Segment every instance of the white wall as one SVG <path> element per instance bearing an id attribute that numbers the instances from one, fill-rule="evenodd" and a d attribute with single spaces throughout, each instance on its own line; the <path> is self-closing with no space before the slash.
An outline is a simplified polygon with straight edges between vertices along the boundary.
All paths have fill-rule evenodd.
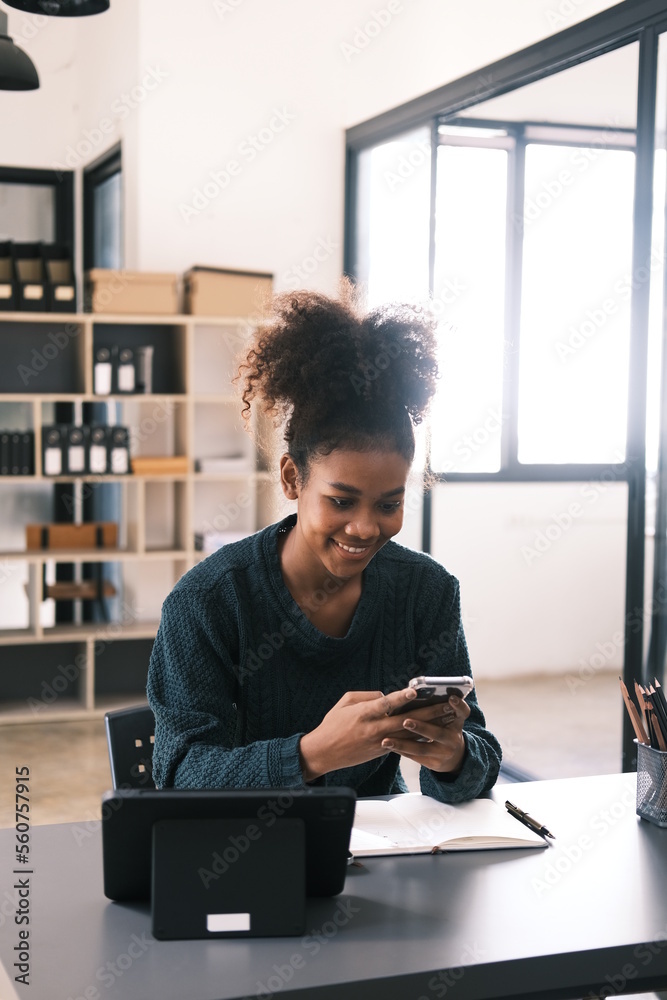
<path id="1" fill-rule="evenodd" d="M 623 661 L 627 487 L 625 483 L 591 482 L 550 484 L 443 484 L 433 491 L 433 552 L 460 581 L 464 625 L 474 672 L 479 678 L 531 674 L 541 670 L 587 677 L 590 671 L 621 669 Z"/>
<path id="2" fill-rule="evenodd" d="M 9 9 L 9 32 L 32 57 L 41 75 L 39 92 L 4 95 L 0 109 L 0 163 L 51 167 L 73 147 L 77 167 L 91 161 L 121 136 L 125 163 L 126 265 L 132 268 L 181 271 L 197 262 L 274 271 L 279 288 L 303 283 L 294 272 L 322 241 L 324 259 L 306 282 L 327 291 L 334 290 L 342 263 L 344 129 L 612 6 L 609 0 L 383 0 L 280 0 L 114 0 L 106 14 L 73 21 L 24 15 Z M 231 160 L 239 162 L 239 172 L 205 207 L 186 221 L 178 206 L 192 204 L 196 192 Z M 253 158 L 243 143 L 273 123 L 279 129 Z M 287 125 L 274 117 L 274 109 L 287 111 Z"/>
<path id="3" fill-rule="evenodd" d="M 113 0 L 107 14 L 75 21 L 28 17 L 9 9 L 9 33 L 33 57 L 41 76 L 41 90 L 26 94 L 3 94 L 0 104 L 0 164 L 37 166 L 74 165 L 78 171 L 121 138 L 123 146 L 127 268 L 182 271 L 196 263 L 274 271 L 277 288 L 307 286 L 333 292 L 343 263 L 344 129 L 613 6 L 612 0 L 395 0 L 192 0 Z M 622 621 L 623 503 L 609 494 L 608 527 L 581 522 L 531 571 L 517 557 L 518 543 L 563 506 L 560 486 L 542 494 L 536 513 L 532 488 L 481 486 L 459 504 L 451 486 L 436 502 L 435 554 L 461 578 L 474 669 L 482 676 L 539 669 L 565 669 L 592 652 Z M 232 161 L 238 165 L 226 184 L 222 176 L 194 206 L 196 192 Z M 419 546 L 419 510 L 410 516 L 401 540 Z M 265 141 L 253 156 L 247 142 L 261 132 Z M 314 249 L 319 246 L 322 259 L 309 274 Z M 515 510 L 535 519 L 517 524 Z M 598 599 L 589 603 L 594 583 Z"/>

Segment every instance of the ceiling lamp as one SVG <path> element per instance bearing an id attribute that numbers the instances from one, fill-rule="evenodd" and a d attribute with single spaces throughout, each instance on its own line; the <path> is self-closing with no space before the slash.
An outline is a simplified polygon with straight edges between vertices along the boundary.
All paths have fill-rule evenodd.
<path id="1" fill-rule="evenodd" d="M 8 5 L 25 13 L 64 17 L 83 16 L 91 15 L 103 12 L 109 8 L 110 0 L 2 0 Z"/>
<path id="2" fill-rule="evenodd" d="M 7 33 L 8 18 L 6 12 L 0 11 L 0 90 L 33 90 L 39 88 L 39 78 L 35 67 L 32 61 L 24 51 L 15 45 Z"/>

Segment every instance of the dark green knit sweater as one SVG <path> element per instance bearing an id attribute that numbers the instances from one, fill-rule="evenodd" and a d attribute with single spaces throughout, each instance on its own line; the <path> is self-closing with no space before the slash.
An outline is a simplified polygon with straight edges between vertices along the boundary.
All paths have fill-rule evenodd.
<path id="1" fill-rule="evenodd" d="M 299 737 L 317 727 L 328 710 L 349 690 L 399 690 L 413 676 L 425 673 L 456 675 L 471 673 L 461 621 L 458 582 L 433 558 L 388 541 L 364 570 L 362 595 L 346 637 L 328 637 L 313 626 L 290 595 L 281 575 L 277 545 L 278 532 L 290 530 L 297 515 L 292 516 L 214 553 L 183 576 L 164 603 L 149 668 L 148 697 L 156 718 L 154 776 L 158 787 L 227 788 L 297 787 L 304 784 L 299 758 Z M 488 731 L 473 692 L 468 699 L 472 711 L 464 727 L 466 754 L 461 773 L 452 780 L 421 768 L 421 791 L 442 801 L 455 802 L 476 797 L 495 783 L 502 754 L 497 740 Z M 353 787 L 361 797 L 406 791 L 395 752 L 324 776 L 317 783 Z"/>

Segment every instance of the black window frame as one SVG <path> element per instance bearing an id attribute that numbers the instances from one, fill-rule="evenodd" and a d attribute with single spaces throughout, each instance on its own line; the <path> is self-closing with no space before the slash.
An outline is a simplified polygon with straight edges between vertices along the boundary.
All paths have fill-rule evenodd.
<path id="1" fill-rule="evenodd" d="M 432 294 L 435 250 L 435 160 L 437 153 L 438 125 L 444 120 L 450 122 L 462 111 L 635 42 L 639 45 L 637 93 L 635 192 L 632 255 L 633 272 L 651 256 L 655 112 L 659 35 L 667 31 L 667 11 L 663 0 L 627 0 L 533 45 L 353 127 L 346 130 L 344 272 L 354 280 L 357 276 L 356 235 L 358 160 L 363 151 L 418 127 L 430 126 L 432 163 L 429 288 Z M 510 406 L 514 428 L 509 428 L 499 473 L 446 473 L 447 482 L 572 482 L 607 479 L 628 483 L 626 557 L 624 681 L 632 692 L 634 680 L 645 681 L 643 648 L 646 497 L 646 399 L 650 281 L 633 290 L 631 306 L 631 340 L 628 378 L 629 388 L 626 457 L 623 463 L 546 465 L 514 463 L 510 455 L 516 455 L 516 419 L 518 411 L 518 352 L 510 354 L 515 368 L 505 376 L 511 381 Z M 634 733 L 626 713 L 623 718 L 622 770 L 635 769 Z M 429 492 L 425 496 L 421 547 L 430 552 L 432 505 Z M 509 309 L 517 308 L 520 277 L 508 268 Z M 523 204 L 523 191 L 518 187 L 508 193 L 508 214 Z M 655 655 L 647 664 L 652 674 L 663 680 L 663 665 Z M 653 627 L 667 616 L 667 609 L 652 602 Z"/>
<path id="2" fill-rule="evenodd" d="M 94 259 L 95 209 L 95 191 L 98 186 L 106 181 L 116 173 L 122 173 L 122 155 L 121 144 L 119 142 L 83 170 L 83 266 L 84 272 L 98 266 Z"/>

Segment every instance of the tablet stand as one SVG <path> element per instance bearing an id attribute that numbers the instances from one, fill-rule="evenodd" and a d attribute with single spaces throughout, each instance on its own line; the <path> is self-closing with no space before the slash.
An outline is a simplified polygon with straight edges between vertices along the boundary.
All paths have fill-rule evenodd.
<path id="1" fill-rule="evenodd" d="M 159 939 L 197 939 L 204 938 L 299 935 L 305 933 L 305 824 L 301 818 L 276 818 L 272 826 L 254 819 L 164 819 L 153 824 L 152 873 L 152 934 Z"/>

